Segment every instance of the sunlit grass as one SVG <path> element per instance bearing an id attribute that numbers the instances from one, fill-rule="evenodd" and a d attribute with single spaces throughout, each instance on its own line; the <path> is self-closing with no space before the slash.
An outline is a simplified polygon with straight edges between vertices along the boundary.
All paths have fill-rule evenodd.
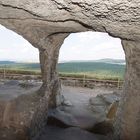
<path id="1" fill-rule="evenodd" d="M 123 80 L 123 75 L 122 75 L 118 73 L 119 74 L 115 73 L 117 74 L 107 72 L 105 71 L 100 72 L 102 71 L 98 72 L 87 72 L 81 73 L 83 72 L 79 73 L 66 73 L 62 72 L 61 71 L 60 76 L 68 77 L 83 78 L 92 78 L 99 79 L 102 80 L 100 79 L 107 80 L 119 80 L 117 79 L 122 80 Z"/>
<path id="2" fill-rule="evenodd" d="M 76 63 L 68 63 L 58 64 L 57 68 L 59 72 L 60 76 L 68 77 L 83 78 L 93 78 L 97 79 L 114 80 L 123 80 L 124 72 L 125 65 L 112 64 L 93 62 L 78 62 Z M 8 73 L 15 74 L 13 73 L 20 74 L 29 74 L 34 75 L 41 74 L 40 69 L 40 67 L 38 63 L 28 64 L 30 63 L 13 63 L 15 64 L 0 65 L 0 72 L 3 73 Z"/>

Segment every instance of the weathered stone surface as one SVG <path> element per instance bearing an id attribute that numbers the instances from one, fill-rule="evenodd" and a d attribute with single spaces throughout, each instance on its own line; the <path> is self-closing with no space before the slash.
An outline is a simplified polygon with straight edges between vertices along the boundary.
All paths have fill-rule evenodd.
<path id="1" fill-rule="evenodd" d="M 20 84 L 20 82 L 15 80 L 10 80 L 12 81 L 8 81 L 4 83 L 4 85 L 9 86 L 16 86 Z"/>
<path id="2" fill-rule="evenodd" d="M 62 129 L 56 127 L 48 126 L 43 130 L 43 131 L 41 135 L 42 136 L 39 136 L 33 139 L 34 140 L 44 140 L 48 139 L 51 140 L 49 139 L 54 140 L 107 140 L 107 138 L 105 136 L 101 135 L 97 135 L 86 131 L 79 128 L 73 127 L 65 129 L 63 128 L 64 129 L 60 128 Z"/>
<path id="3" fill-rule="evenodd" d="M 70 112 L 67 112 L 67 108 L 66 107 L 64 111 L 61 110 L 61 108 L 57 108 L 59 109 L 55 109 L 50 112 L 48 116 L 48 124 L 51 125 L 58 126 L 63 128 L 72 127 L 78 127 L 82 129 L 91 130 L 94 126 L 95 125 L 103 121 L 105 121 L 103 120 L 106 119 L 101 116 L 97 116 L 99 117 L 95 116 L 98 114 L 83 114 L 78 116 L 78 114 L 75 114 L 71 111 L 73 110 L 72 107 Z"/>
<path id="4" fill-rule="evenodd" d="M 126 55 L 126 69 L 125 80 L 124 91 L 122 94 L 121 100 L 120 101 L 120 105 L 117 117 L 116 118 L 115 128 L 116 140 L 120 139 L 123 140 L 127 139 L 128 140 L 136 140 L 140 139 L 140 132 L 139 134 L 140 126 L 140 58 L 139 60 L 140 54 L 140 42 L 135 41 L 124 41 L 122 42 Z"/>
<path id="5" fill-rule="evenodd" d="M 57 107 L 57 109 L 54 109 L 50 111 L 48 115 L 48 119 L 47 124 L 50 125 L 54 126 L 58 126 L 62 128 L 74 127 L 78 127 L 86 130 L 91 131 L 95 133 L 107 135 L 113 132 L 113 123 L 118 107 L 118 100 L 120 100 L 120 94 L 116 92 L 111 93 L 107 94 L 102 94 L 95 97 L 90 98 L 89 103 L 89 109 L 91 109 L 93 111 L 90 113 L 81 114 L 84 110 L 80 112 L 77 110 L 75 113 L 75 106 L 71 106 L 69 107 L 65 106 Z M 80 106 L 79 109 L 80 111 Z"/>
<path id="6" fill-rule="evenodd" d="M 104 120 L 101 120 L 103 121 L 97 123 L 94 125 L 93 126 L 91 130 L 92 132 L 106 135 L 110 135 L 114 131 L 113 129 L 113 125 L 115 117 L 117 113 L 119 101 L 120 100 L 120 96 L 121 94 L 117 92 L 113 92 L 112 94 L 104 94 L 98 95 L 95 97 L 90 98 L 89 103 L 90 103 L 90 107 L 92 110 L 94 114 L 98 114 L 100 116 L 104 116 Z"/>
<path id="7" fill-rule="evenodd" d="M 31 129 L 36 129 L 34 134 L 37 133 L 44 123 L 48 109 L 49 105 L 54 106 L 56 105 L 56 98 L 55 96 L 59 94 L 60 86 L 55 67 L 57 62 L 58 55 L 59 49 L 63 42 L 66 36 L 73 32 L 90 31 L 88 30 L 106 32 L 113 36 L 118 37 L 122 39 L 127 62 L 126 81 L 123 96 L 121 100 L 119 113 L 118 118 L 116 122 L 117 125 L 115 126 L 116 130 L 117 140 L 121 139 L 122 140 L 136 140 L 140 138 L 139 131 L 139 125 L 140 110 L 139 104 L 140 93 L 139 95 L 140 63 L 139 59 L 140 53 L 139 41 L 140 39 L 140 2 L 137 0 L 123 0 L 85 0 L 40 0 L 0 0 L 0 24 L 1 24 L 23 36 L 26 39 L 35 47 L 39 49 L 40 53 L 41 68 L 44 82 L 39 94 L 46 96 L 40 101 L 42 101 L 35 114 L 32 125 Z M 118 130 L 116 126 L 119 126 Z"/>
<path id="8" fill-rule="evenodd" d="M 18 97 L 13 99 L 3 100 L 1 98 L 0 103 L 0 139 L 3 140 L 15 140 L 19 139 L 26 140 L 28 139 L 28 131 L 30 127 L 31 121 L 38 105 L 40 101 L 40 98 L 34 93 L 35 94 L 26 95 L 22 95 Z"/>
<path id="9" fill-rule="evenodd" d="M 112 92 L 114 93 L 104 94 L 98 95 L 95 97 L 90 98 L 89 103 L 90 107 L 94 113 L 100 114 L 100 116 L 104 116 L 105 118 L 112 119 L 110 118 L 114 119 L 114 117 L 115 117 L 118 106 L 118 103 L 120 99 L 120 95 L 122 94 L 116 92 Z"/>
<path id="10" fill-rule="evenodd" d="M 73 104 L 68 100 L 64 98 L 63 97 L 64 102 L 63 100 L 62 105 L 67 106 L 73 106 Z"/>
<path id="11" fill-rule="evenodd" d="M 113 132 L 113 122 L 109 120 L 104 120 L 106 121 L 103 121 L 99 123 L 98 123 L 95 125 L 93 127 L 91 131 L 92 132 L 96 133 L 97 134 L 101 134 L 99 135 L 103 134 L 101 135 L 107 135 L 105 136 L 112 134 Z"/>
<path id="12" fill-rule="evenodd" d="M 82 0 L 64 0 L 66 1 L 58 0 L 35 0 L 37 1 L 31 0 L 24 0 L 20 1 L 14 0 L 13 1 L 7 0 L 0 0 L 0 23 L 17 32 L 21 34 L 30 41 L 34 40 L 37 44 L 41 38 L 43 38 L 48 35 L 52 33 L 67 32 L 71 33 L 72 32 L 91 30 L 106 32 L 110 34 L 121 38 L 135 40 L 139 40 L 139 35 L 140 35 L 139 31 L 140 27 L 139 24 L 140 16 L 139 18 L 140 13 L 139 6 L 140 6 L 140 2 L 136 0 L 131 1 L 129 0 L 124 0 L 123 2 L 120 0 L 115 1 L 107 0 L 94 0 L 96 1 L 90 0 L 86 1 Z M 32 35 L 34 32 L 34 38 Z"/>

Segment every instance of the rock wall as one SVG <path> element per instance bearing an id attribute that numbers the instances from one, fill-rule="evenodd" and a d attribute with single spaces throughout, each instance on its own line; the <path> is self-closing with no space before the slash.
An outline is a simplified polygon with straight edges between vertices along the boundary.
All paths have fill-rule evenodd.
<path id="1" fill-rule="evenodd" d="M 21 0 L 0 0 L 0 23 L 9 29 L 10 29 L 21 35 L 31 43 L 35 47 L 39 49 L 40 55 L 41 68 L 43 77 L 43 83 L 42 87 L 39 92 L 39 95 L 43 96 L 42 99 L 46 101 L 40 102 L 40 109 L 38 109 L 36 114 L 33 120 L 33 126 L 38 126 L 35 132 L 39 132 L 38 128 L 40 128 L 43 123 L 38 124 L 40 119 L 42 123 L 45 119 L 43 114 L 44 110 L 46 115 L 49 104 L 53 101 L 52 105 L 56 106 L 55 96 L 59 94 L 60 86 L 55 67 L 56 65 L 60 47 L 64 40 L 70 33 L 86 31 L 95 31 L 106 32 L 115 37 L 119 37 L 123 40 L 123 44 L 127 59 L 126 82 L 124 86 L 124 92 L 120 106 L 119 113 L 121 117 L 117 117 L 115 128 L 117 137 L 117 139 L 126 140 L 132 139 L 137 140 L 139 137 L 138 131 L 140 127 L 136 124 L 140 122 L 138 118 L 140 117 L 140 109 L 138 100 L 140 96 L 139 91 L 139 82 L 140 77 L 139 70 L 140 66 L 139 57 L 140 51 L 139 47 L 140 33 L 140 2 L 137 0 L 123 0 L 71 0 Z M 46 109 L 42 110 L 41 107 L 47 102 Z M 132 109 L 135 112 L 132 116 Z M 31 126 L 32 130 L 37 127 L 32 127 Z"/>
<path id="2" fill-rule="evenodd" d="M 139 134 L 140 126 L 140 102 L 139 104 L 140 98 L 140 93 L 139 95 L 140 87 L 140 58 L 139 60 L 140 54 L 140 42 L 135 41 L 122 41 L 122 43 L 126 56 L 126 68 L 125 81 L 124 88 L 121 100 L 120 106 L 116 120 L 115 127 L 116 136 L 116 140 L 120 139 L 125 140 L 136 140 L 140 139 L 140 132 Z"/>
<path id="3" fill-rule="evenodd" d="M 38 104 L 40 104 L 40 97 L 35 93 L 33 93 L 28 95 L 29 94 L 22 95 L 16 98 L 7 100 L 5 99 L 1 99 L 0 102 L 0 139 L 3 140 L 19 140 L 17 139 L 24 140 L 28 140 L 29 135 L 30 131 L 30 127 L 35 113 L 38 107 Z"/>
<path id="4" fill-rule="evenodd" d="M 90 0 L 64 0 L 66 1 L 60 0 L 35 0 L 37 1 L 31 0 L 12 0 L 14 1 L 6 0 L 0 0 L 0 23 L 24 36 L 27 40 L 31 42 L 36 46 L 35 41 L 36 43 L 41 39 L 39 38 L 44 38 L 51 33 L 68 32 L 68 33 L 80 31 L 91 30 L 96 31 L 107 32 L 113 36 L 114 36 L 129 40 L 139 40 L 139 31 L 140 27 L 139 25 L 140 17 L 139 19 L 140 12 L 139 8 L 140 2 L 136 0 L 131 1 L 129 0 L 124 0 L 123 2 L 120 0 L 94 0 L 96 1 Z M 34 32 L 34 38 L 33 34 Z"/>

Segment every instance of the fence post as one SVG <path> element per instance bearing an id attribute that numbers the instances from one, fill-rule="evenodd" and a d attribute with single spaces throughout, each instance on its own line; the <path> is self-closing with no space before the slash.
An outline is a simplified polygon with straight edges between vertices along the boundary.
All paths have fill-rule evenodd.
<path id="1" fill-rule="evenodd" d="M 5 81 L 6 78 L 6 66 L 4 66 L 3 73 L 3 77 Z"/>
<path id="2" fill-rule="evenodd" d="M 120 89 L 120 79 L 118 77 L 118 89 Z"/>
<path id="3" fill-rule="evenodd" d="M 86 75 L 84 73 L 83 82 L 83 87 L 85 87 L 85 81 Z"/>
<path id="4" fill-rule="evenodd" d="M 76 87 L 76 78 L 74 81 L 74 87 Z"/>

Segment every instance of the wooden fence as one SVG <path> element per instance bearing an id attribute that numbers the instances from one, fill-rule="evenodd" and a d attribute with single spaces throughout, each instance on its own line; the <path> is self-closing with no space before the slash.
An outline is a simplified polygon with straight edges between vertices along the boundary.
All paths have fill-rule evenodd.
<path id="1" fill-rule="evenodd" d="M 121 89 L 123 85 L 123 83 L 124 81 L 119 79 L 117 80 L 105 80 L 99 79 L 89 78 L 83 77 L 83 78 L 67 77 L 60 77 L 60 80 L 61 78 L 63 84 L 66 85 L 78 86 L 87 87 L 93 88 L 95 86 L 99 86 L 114 87 L 118 87 L 116 88 Z"/>
<path id="2" fill-rule="evenodd" d="M 60 77 L 62 84 L 70 86 L 76 86 L 85 87 L 94 88 L 96 86 L 100 86 L 113 87 L 117 87 L 118 89 L 122 88 L 123 82 L 123 81 L 119 79 L 117 80 L 105 80 L 90 78 L 86 78 L 86 76 L 83 76 L 83 78 L 69 77 L 62 76 Z M 27 73 L 23 74 L 9 73 L 4 70 L 2 71 L 4 72 L 0 72 L 0 78 L 2 79 L 6 79 L 21 80 L 41 80 L 41 75 L 39 74 L 34 74 L 36 75 L 30 74 L 25 74 Z"/>

